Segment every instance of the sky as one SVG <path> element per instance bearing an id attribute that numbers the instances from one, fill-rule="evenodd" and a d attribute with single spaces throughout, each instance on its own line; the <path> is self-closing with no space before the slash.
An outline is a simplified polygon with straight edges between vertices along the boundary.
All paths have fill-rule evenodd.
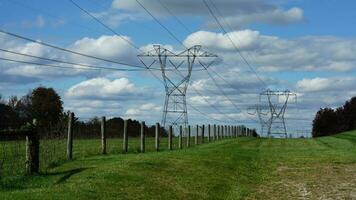
<path id="1" fill-rule="evenodd" d="M 104 24 L 104 26 L 74 5 L 70 0 L 55 1 L 35 0 L 0 0 L 0 29 L 71 50 L 117 62 L 143 66 L 137 55 L 153 50 L 153 44 L 159 44 L 177 54 L 194 45 L 201 45 L 203 50 L 218 56 L 217 61 L 206 70 L 193 71 L 187 93 L 189 123 L 194 124 L 210 123 L 241 124 L 260 130 L 259 118 L 254 112 L 256 105 L 261 105 L 259 94 L 267 89 L 280 90 L 289 90 L 297 94 L 297 98 L 291 98 L 285 114 L 288 132 L 292 134 L 301 133 L 310 133 L 312 120 L 318 109 L 325 107 L 336 108 L 356 94 L 355 82 L 356 56 L 356 29 L 352 26 L 356 23 L 355 1 L 349 0 L 338 1 L 332 0 L 205 0 L 221 23 L 224 30 L 217 24 L 203 0 L 139 0 L 139 2 L 132 0 L 75 0 L 74 2 Z M 149 124 L 161 121 L 165 92 L 160 71 L 154 70 L 127 71 L 109 70 L 88 70 L 76 65 L 60 64 L 12 54 L 8 52 L 0 51 L 0 58 L 25 61 L 71 68 L 57 68 L 0 60 L 0 93 L 5 100 L 13 95 L 22 96 L 38 86 L 52 87 L 61 95 L 65 110 L 71 110 L 80 118 L 84 120 L 99 116 L 133 118 L 145 121 Z M 1 49 L 36 56 L 95 66 L 123 69 L 132 69 L 132 67 L 83 57 L 0 33 Z M 143 8 L 144 6 L 165 28 L 159 25 Z M 199 68 L 198 62 L 193 68 Z"/>

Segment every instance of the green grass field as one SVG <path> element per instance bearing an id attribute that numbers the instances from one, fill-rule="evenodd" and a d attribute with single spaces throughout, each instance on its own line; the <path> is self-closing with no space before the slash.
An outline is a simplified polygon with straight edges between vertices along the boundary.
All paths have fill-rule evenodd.
<path id="1" fill-rule="evenodd" d="M 145 199 L 260 199 L 356 199 L 356 131 L 341 134 L 334 136 L 315 139 L 275 139 L 243 138 L 224 140 L 202 145 L 187 149 L 170 151 L 140 153 L 80 156 L 82 151 L 88 151 L 84 147 L 95 141 L 80 145 L 84 150 L 75 149 L 76 160 L 65 162 L 58 166 L 48 170 L 45 174 L 36 176 L 4 178 L 0 182 L 0 199 Z M 120 151 L 121 145 L 118 140 L 118 151 Z"/>

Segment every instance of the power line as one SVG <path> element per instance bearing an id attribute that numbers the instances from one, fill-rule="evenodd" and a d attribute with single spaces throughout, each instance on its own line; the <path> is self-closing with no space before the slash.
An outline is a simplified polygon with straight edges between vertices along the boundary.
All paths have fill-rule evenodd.
<path id="1" fill-rule="evenodd" d="M 32 39 L 28 37 L 23 36 L 18 34 L 13 33 L 0 29 L 0 33 L 1 33 L 24 40 L 39 44 L 45 46 L 56 49 L 62 51 L 85 57 L 102 61 L 116 64 L 123 65 L 131 67 L 141 68 L 145 69 L 145 67 L 137 65 L 125 63 L 123 62 L 115 61 L 107 59 L 94 56 L 86 54 L 68 49 L 60 47 L 44 42 Z"/>
<path id="2" fill-rule="evenodd" d="M 226 20 L 225 19 L 220 11 L 216 5 L 212 0 L 208 0 L 214 8 L 219 16 L 220 16 L 221 19 L 228 28 L 229 29 L 231 30 L 229 31 L 233 31 L 233 29 L 229 22 Z M 252 58 L 251 54 L 247 51 L 246 53 L 248 58 L 249 56 L 253 62 L 256 63 L 257 63 L 255 59 Z M 237 36 L 236 38 L 237 42 L 239 42 L 241 46 L 241 44 L 239 39 Z M 253 57 L 255 57 L 254 55 Z"/>
<path id="3" fill-rule="evenodd" d="M 161 5 L 170 15 L 174 17 L 176 21 L 178 21 L 179 24 L 185 29 L 188 34 L 192 34 L 193 32 L 171 11 L 161 0 L 158 0 L 158 1 Z M 234 87 L 225 79 L 219 74 L 215 71 L 210 68 L 208 68 L 212 71 L 220 78 L 230 86 L 231 88 L 236 90 L 236 88 Z M 240 89 L 239 91 L 238 89 L 237 91 L 241 93 Z M 197 39 L 201 41 L 199 38 Z M 203 69 L 206 70 L 206 68 Z"/>
<path id="4" fill-rule="evenodd" d="M 178 21 L 179 24 L 189 33 L 193 32 L 178 18 L 161 0 L 158 0 L 159 4 L 172 16 L 174 17 L 176 21 Z"/>
<path id="5" fill-rule="evenodd" d="M 142 71 L 146 69 L 128 69 L 116 68 L 97 66 L 92 65 L 77 63 L 71 62 L 54 59 L 37 56 L 32 55 L 23 53 L 21 53 L 13 51 L 0 48 L 0 52 L 1 51 L 17 55 L 33 58 L 49 61 L 54 62 L 65 64 L 81 66 L 84 67 L 89 68 L 102 69 L 109 70 L 132 71 Z"/>
<path id="6" fill-rule="evenodd" d="M 219 15 L 221 19 L 230 30 L 231 31 L 233 30 L 231 25 L 226 21 L 218 8 L 212 0 L 208 0 L 212 5 L 216 11 L 218 15 Z M 255 64 L 256 62 L 257 61 L 253 59 L 249 52 L 246 52 L 247 56 L 250 57 L 252 61 L 254 61 Z M 229 84 L 228 81 L 226 81 L 223 77 L 219 77 L 223 80 L 228 84 Z M 238 37 L 237 36 L 236 39 L 239 43 L 240 41 Z"/>
<path id="7" fill-rule="evenodd" d="M 222 115 L 226 116 L 228 118 L 232 121 L 235 121 L 235 119 L 233 119 L 229 116 L 218 109 L 218 107 L 217 107 L 208 101 L 204 95 L 198 91 L 195 87 L 191 85 L 191 87 L 199 96 L 203 98 L 204 101 L 208 104 L 209 104 L 209 106 L 216 110 L 216 111 Z M 179 74 L 176 73 L 178 72 L 175 72 L 177 75 L 184 76 L 178 71 Z"/>
<path id="8" fill-rule="evenodd" d="M 180 39 L 173 34 L 173 32 L 172 32 L 163 24 L 147 9 L 144 5 L 139 2 L 139 0 L 136 0 L 137 3 L 152 17 L 162 28 L 166 30 L 166 33 L 167 31 L 172 38 L 173 38 L 180 44 L 185 48 L 187 48 Z"/>
<path id="9" fill-rule="evenodd" d="M 188 34 L 191 34 L 192 32 L 175 14 L 160 0 L 158 0 L 158 1 L 163 8 L 172 16 L 174 17 L 177 22 L 185 29 Z M 211 75 L 206 68 L 203 69 L 206 70 L 208 74 L 211 78 L 216 86 L 223 94 L 233 105 L 238 111 L 239 109 L 237 107 L 225 93 L 219 86 L 216 81 Z M 216 74 L 226 82 L 227 82 L 224 78 L 217 73 L 218 72 L 212 71 Z M 233 87 L 229 84 L 230 87 L 234 89 L 236 89 Z"/>
<path id="10" fill-rule="evenodd" d="M 124 37 L 121 35 L 117 33 L 117 32 L 107 25 L 100 20 L 85 9 L 78 4 L 73 0 L 69 0 L 71 3 L 85 13 L 93 19 L 98 23 L 105 27 L 105 28 L 109 30 L 116 35 L 129 44 L 133 47 L 137 49 L 138 50 L 140 50 L 139 47 L 138 47 L 129 40 Z"/>
<path id="11" fill-rule="evenodd" d="M 207 69 L 206 72 L 207 72 L 209 76 L 212 80 L 218 89 L 222 92 L 226 99 L 229 99 L 227 100 L 231 102 L 230 103 L 234 106 L 236 110 L 240 110 L 235 104 L 228 96 L 224 91 L 225 90 L 222 90 L 214 78 Z"/>
<path id="12" fill-rule="evenodd" d="M 194 110 L 203 115 L 203 117 L 216 121 L 225 123 L 224 122 L 224 121 L 217 119 L 213 117 L 210 117 L 209 114 L 203 112 L 194 106 L 190 104 L 187 102 L 186 104 Z M 151 68 L 147 68 L 149 71 L 159 82 L 163 83 L 163 81 L 155 74 L 149 69 Z"/>
<path id="13" fill-rule="evenodd" d="M 177 41 L 185 47 L 183 43 L 165 26 L 149 11 L 137 0 L 136 1 L 151 17 L 163 28 Z M 71 2 L 77 7 L 91 17 L 100 24 L 115 34 L 118 35 L 115 31 L 105 24 L 99 20 L 99 19 L 92 15 L 87 11 L 72 0 L 68 0 Z M 129 41 L 125 39 L 125 41 L 132 45 L 134 47 L 139 50 L 139 48 L 135 46 Z M 152 73 L 157 79 L 161 81 L 161 80 Z M 151 73 L 151 69 L 147 68 L 145 69 L 148 69 Z"/>
<path id="14" fill-rule="evenodd" d="M 171 12 L 171 11 L 166 5 L 162 4 L 164 3 L 160 0 L 157 1 L 161 4 L 161 6 L 165 8 L 169 14 L 173 16 L 184 29 L 190 34 L 192 32 L 178 17 Z M 219 90 L 220 90 L 225 97 L 227 99 L 228 99 L 235 108 L 237 110 L 239 110 L 235 104 L 233 102 L 219 86 L 216 81 L 206 68 L 204 68 L 210 77 L 211 78 L 218 89 Z"/>
<path id="15" fill-rule="evenodd" d="M 185 48 L 187 48 L 180 39 L 179 39 L 175 36 L 173 32 L 172 32 L 163 24 L 147 9 L 144 5 L 139 2 L 139 0 L 136 0 L 136 1 L 151 17 L 164 29 L 170 34 L 172 38 L 173 38 Z M 212 104 L 209 103 L 202 94 L 193 87 L 192 87 L 204 100 L 205 101 L 213 108 L 221 114 L 227 116 L 229 118 L 230 118 L 229 116 L 221 112 L 217 107 Z M 235 120 L 231 118 L 233 121 Z M 177 74 L 175 71 L 174 72 Z M 180 73 L 179 75 L 181 75 Z"/>
<path id="16" fill-rule="evenodd" d="M 103 70 L 103 69 L 107 70 L 124 71 L 135 70 L 133 69 L 120 69 L 114 68 L 96 67 L 73 67 L 61 66 L 57 65 L 49 64 L 34 62 L 18 60 L 7 58 L 0 57 L 0 60 L 6 61 L 19 63 L 33 65 L 48 67 L 54 68 L 71 69 L 75 69 L 92 70 Z"/>
<path id="17" fill-rule="evenodd" d="M 267 85 L 260 77 L 256 71 L 250 64 L 247 60 L 243 55 L 240 50 L 237 46 L 233 41 L 232 39 L 220 22 L 216 15 L 215 15 L 213 11 L 210 7 L 206 0 L 203 0 L 203 2 L 209 11 L 211 15 L 212 15 L 214 19 L 217 23 L 220 28 L 228 38 L 232 44 L 234 48 L 238 53 L 239 55 L 250 69 L 256 76 L 262 84 L 266 87 L 267 87 Z"/>

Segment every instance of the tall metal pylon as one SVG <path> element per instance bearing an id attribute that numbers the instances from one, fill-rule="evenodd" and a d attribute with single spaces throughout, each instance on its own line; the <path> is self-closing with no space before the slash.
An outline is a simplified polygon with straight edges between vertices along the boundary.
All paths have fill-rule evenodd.
<path id="1" fill-rule="evenodd" d="M 285 121 L 285 115 L 288 104 L 292 101 L 297 101 L 297 94 L 289 91 L 289 90 L 280 91 L 276 90 L 272 90 L 268 89 L 268 90 L 261 92 L 259 96 L 259 103 L 253 108 L 257 111 L 251 115 L 257 114 L 261 125 L 261 133 L 264 134 L 267 130 L 267 137 L 274 137 L 274 136 L 287 138 L 288 137 L 287 133 L 287 129 Z"/>
<path id="2" fill-rule="evenodd" d="M 165 128 L 166 125 L 171 125 L 177 128 L 180 126 L 187 127 L 188 123 L 188 113 L 186 101 L 186 94 L 192 73 L 194 71 L 204 70 L 211 66 L 216 61 L 217 55 L 204 51 L 200 45 L 197 45 L 187 49 L 179 53 L 175 53 L 168 49 L 160 45 L 153 45 L 153 50 L 147 52 L 143 54 L 138 55 L 138 57 L 143 64 L 149 69 L 156 65 L 159 65 L 166 93 L 165 97 L 165 101 L 163 109 L 162 124 Z"/>

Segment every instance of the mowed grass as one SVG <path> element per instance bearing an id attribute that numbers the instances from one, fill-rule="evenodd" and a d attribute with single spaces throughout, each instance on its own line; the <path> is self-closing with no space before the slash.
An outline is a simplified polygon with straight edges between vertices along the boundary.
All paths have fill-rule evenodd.
<path id="1" fill-rule="evenodd" d="M 17 141 L 0 141 L 0 177 L 17 176 L 25 174 L 26 150 L 26 145 L 25 140 L 19 140 Z M 66 139 L 46 139 L 44 140 L 40 140 L 40 167 L 41 173 L 46 173 L 48 170 L 61 163 L 66 159 Z M 83 158 L 101 154 L 101 139 L 73 139 L 73 158 Z M 122 138 L 107 138 L 107 154 L 118 154 L 123 153 L 122 150 L 123 142 Z M 136 153 L 140 152 L 140 138 L 130 137 L 128 141 L 128 153 Z M 155 139 L 150 137 L 146 139 L 146 152 L 155 152 Z M 164 151 L 168 149 L 168 138 L 162 137 L 160 140 L 160 150 Z M 174 136 L 172 144 L 173 148 L 178 148 L 178 138 Z M 191 141 L 191 145 L 194 146 L 194 139 L 192 136 Z"/>
<path id="2" fill-rule="evenodd" d="M 85 156 L 79 156 L 81 151 L 77 148 L 77 158 L 50 169 L 43 175 L 18 177 L 1 180 L 0 191 L 0 199 L 165 199 L 309 199 L 356 199 L 356 132 L 347 132 L 336 136 L 313 139 L 277 139 L 243 138 L 223 140 L 186 149 L 170 151 L 166 149 L 161 152 L 135 153 L 134 148 L 130 154 L 116 154 Z M 119 143 L 117 148 L 121 150 L 121 143 Z"/>

